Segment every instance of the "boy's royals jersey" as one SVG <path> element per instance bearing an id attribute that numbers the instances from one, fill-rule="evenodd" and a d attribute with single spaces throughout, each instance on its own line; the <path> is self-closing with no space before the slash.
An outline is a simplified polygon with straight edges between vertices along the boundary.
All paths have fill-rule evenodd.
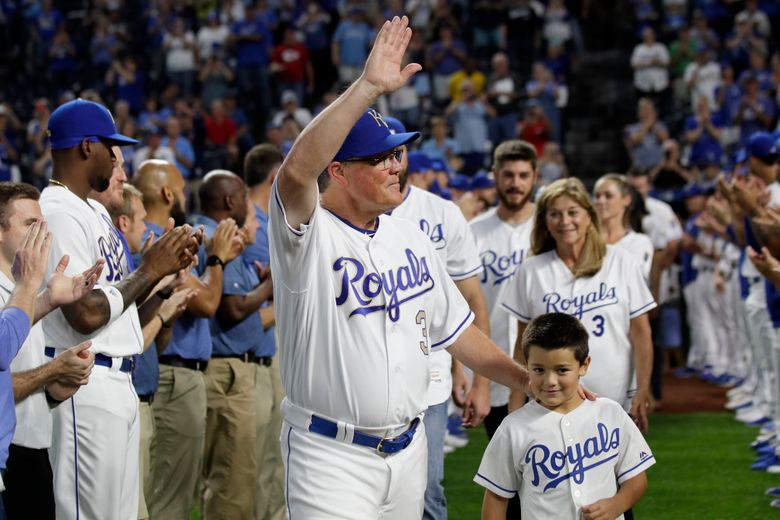
<path id="1" fill-rule="evenodd" d="M 592 363 L 587 375 L 583 379 L 583 385 L 600 395 L 614 400 L 629 408 L 635 391 L 630 385 L 633 374 L 633 351 L 629 337 L 630 321 L 654 308 L 656 304 L 642 274 L 640 266 L 632 254 L 618 247 L 608 246 L 599 272 L 592 276 L 576 278 L 554 250 L 527 259 L 520 267 L 511 286 L 506 289 L 501 305 L 517 319 L 526 323 L 543 314 L 553 312 L 563 312 L 577 317 L 589 333 L 589 344 Z"/>
<path id="2" fill-rule="evenodd" d="M 105 259 L 105 265 L 95 287 L 115 285 L 129 274 L 124 248 L 108 213 L 101 203 L 91 199 L 83 200 L 64 187 L 50 186 L 42 190 L 40 205 L 52 237 L 46 280 L 50 277 L 63 255 L 69 255 L 69 263 L 65 272 L 71 276 L 81 273 L 94 265 L 99 258 Z M 47 345 L 60 349 L 69 348 L 88 339 L 92 341 L 91 352 L 114 357 L 123 357 L 141 353 L 143 349 L 143 338 L 136 303 L 131 303 L 121 315 L 91 335 L 83 335 L 74 330 L 66 320 L 61 309 L 54 310 L 43 319 L 43 328 Z"/>
<path id="3" fill-rule="evenodd" d="M 427 408 L 427 390 L 429 378 L 429 354 L 452 344 L 473 320 L 473 315 L 451 279 L 430 240 L 411 222 L 388 215 L 379 215 L 374 231 L 357 228 L 318 204 L 308 222 L 295 229 L 287 223 L 282 203 L 275 183 L 269 211 L 269 235 L 282 379 L 288 398 L 293 404 L 324 416 L 365 428 L 394 428 L 407 424 Z"/>
<path id="4" fill-rule="evenodd" d="M 517 335 L 517 320 L 505 312 L 500 305 L 504 288 L 510 286 L 516 272 L 524 260 L 531 254 L 530 243 L 534 220 L 533 216 L 521 224 L 514 226 L 503 222 L 498 216 L 494 207 L 470 222 L 470 226 L 477 243 L 477 248 L 484 269 L 480 277 L 481 286 L 490 314 L 490 335 L 492 340 L 511 357 L 513 353 Z M 491 380 L 490 387 L 490 398 L 492 407 L 502 406 L 508 404 L 510 389 Z"/>
<path id="5" fill-rule="evenodd" d="M 503 420 L 487 448 L 474 481 L 498 495 L 507 498 L 519 493 L 523 520 L 540 519 L 580 520 L 582 506 L 615 496 L 619 485 L 645 471 L 656 462 L 646 442 L 628 414 L 614 401 L 604 398 L 593 401 L 584 401 L 575 409 L 566 414 L 554 412 L 532 401 Z"/>
<path id="6" fill-rule="evenodd" d="M 474 239 L 467 223 L 460 210 L 455 204 L 429 192 L 410 186 L 407 195 L 402 203 L 391 212 L 392 216 L 406 219 L 418 226 L 429 238 L 446 267 L 447 272 L 454 281 L 463 280 L 479 274 L 482 269 Z M 428 405 L 440 404 L 448 399 L 452 389 L 451 366 L 452 360 L 448 352 L 444 350 L 430 354 L 430 383 L 428 391 Z"/>

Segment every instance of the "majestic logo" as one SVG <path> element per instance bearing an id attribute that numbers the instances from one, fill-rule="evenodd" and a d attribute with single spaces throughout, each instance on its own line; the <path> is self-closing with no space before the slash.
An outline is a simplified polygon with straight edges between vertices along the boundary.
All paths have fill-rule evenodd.
<path id="1" fill-rule="evenodd" d="M 498 285 L 502 283 L 513 276 L 526 257 L 526 249 L 520 249 L 512 251 L 510 255 L 501 255 L 491 250 L 487 250 L 480 254 L 484 271 L 483 271 L 481 283 L 486 283 L 490 274 L 494 277 L 493 285 Z"/>
<path id="2" fill-rule="evenodd" d="M 544 487 L 543 491 L 554 489 L 562 482 L 570 478 L 577 484 L 583 484 L 586 472 L 618 457 L 620 442 L 620 429 L 616 428 L 610 431 L 607 426 L 600 422 L 597 425 L 597 434 L 580 443 L 567 447 L 565 451 L 552 451 L 546 446 L 542 444 L 536 444 L 530 447 L 526 453 L 524 460 L 525 464 L 530 464 L 532 473 L 531 485 L 538 486 L 543 477 L 548 480 Z M 567 463 L 569 467 L 569 472 L 564 473 Z"/>
<path id="3" fill-rule="evenodd" d="M 447 240 L 444 236 L 443 227 L 443 223 L 435 224 L 431 224 L 425 219 L 420 219 L 419 224 L 420 228 L 429 238 L 436 250 L 439 250 L 445 248 L 447 244 Z"/>
<path id="4" fill-rule="evenodd" d="M 546 312 L 562 312 L 575 316 L 580 320 L 585 313 L 607 306 L 617 304 L 619 300 L 616 294 L 616 287 L 608 287 L 603 281 L 599 286 L 598 290 L 579 295 L 575 295 L 570 298 L 565 298 L 556 292 L 551 292 L 544 295 L 543 301 L 546 305 Z"/>
<path id="5" fill-rule="evenodd" d="M 434 288 L 435 283 L 430 274 L 428 262 L 425 257 L 418 258 L 412 250 L 407 248 L 405 252 L 406 264 L 380 274 L 376 272 L 368 272 L 360 260 L 348 257 L 341 257 L 334 262 L 333 269 L 337 273 L 341 272 L 340 291 L 336 299 L 336 306 L 344 305 L 353 296 L 359 305 L 349 313 L 349 317 L 356 315 L 365 315 L 379 311 L 386 310 L 391 321 L 395 322 L 399 319 L 401 305 L 424 294 Z M 384 291 L 386 304 L 373 301 Z"/>

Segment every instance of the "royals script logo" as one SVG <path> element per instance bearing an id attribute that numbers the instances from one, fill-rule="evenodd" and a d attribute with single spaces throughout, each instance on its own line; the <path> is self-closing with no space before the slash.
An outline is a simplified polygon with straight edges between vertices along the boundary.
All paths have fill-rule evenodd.
<path id="1" fill-rule="evenodd" d="M 610 429 L 600 421 L 597 425 L 597 433 L 583 442 L 568 446 L 565 451 L 552 450 L 544 444 L 536 444 L 530 447 L 526 453 L 524 462 L 530 466 L 532 474 L 531 485 L 539 486 L 543 478 L 548 481 L 544 487 L 543 492 L 556 488 L 561 482 L 571 478 L 576 484 L 582 484 L 587 472 L 618 457 L 620 444 L 620 428 Z M 568 472 L 563 472 L 568 467 Z"/>
<path id="2" fill-rule="evenodd" d="M 616 287 L 608 287 L 603 281 L 599 286 L 597 290 L 581 294 L 575 295 L 569 298 L 565 298 L 556 292 L 551 292 L 544 295 L 543 301 L 546 306 L 546 312 L 560 312 L 569 314 L 581 319 L 584 314 L 603 307 L 617 304 L 619 300 L 616 294 Z"/>
<path id="3" fill-rule="evenodd" d="M 431 276 L 427 260 L 424 256 L 418 258 L 412 250 L 407 248 L 405 252 L 405 264 L 382 273 L 368 272 L 360 260 L 348 257 L 341 257 L 334 262 L 333 270 L 341 275 L 339 293 L 336 299 L 336 305 L 341 306 L 353 302 L 358 305 L 350 312 L 349 317 L 356 315 L 366 315 L 374 312 L 386 310 L 391 322 L 399 321 L 401 305 L 423 295 L 435 287 L 435 282 Z M 384 302 L 374 301 L 384 291 Z"/>
<path id="4" fill-rule="evenodd" d="M 491 250 L 487 250 L 480 254 L 484 271 L 483 271 L 481 283 L 486 283 L 489 276 L 493 276 L 493 285 L 499 285 L 513 276 L 526 257 L 526 249 L 520 249 L 512 251 L 510 255 L 501 255 Z"/>

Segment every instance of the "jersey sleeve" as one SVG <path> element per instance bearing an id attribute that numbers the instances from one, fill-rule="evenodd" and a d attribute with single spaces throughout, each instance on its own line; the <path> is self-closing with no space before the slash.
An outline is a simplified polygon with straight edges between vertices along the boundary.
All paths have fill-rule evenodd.
<path id="1" fill-rule="evenodd" d="M 616 477 L 619 485 L 645 471 L 656 462 L 654 457 L 647 443 L 639 430 L 631 418 L 627 413 L 622 412 L 623 420 L 621 431 L 622 438 L 620 444 L 620 451 L 619 460 L 615 467 Z"/>
<path id="2" fill-rule="evenodd" d="M 278 190 L 278 179 L 274 182 L 269 207 L 269 243 L 271 262 L 275 283 L 291 292 L 299 293 L 305 291 L 311 278 L 317 273 L 317 260 L 315 237 L 320 206 L 317 204 L 307 224 L 301 224 L 300 229 L 296 229 L 288 223 L 284 206 Z"/>
<path id="3" fill-rule="evenodd" d="M 641 256 L 641 263 L 642 273 L 646 282 L 649 283 L 652 266 L 654 251 L 654 246 L 652 241 L 646 234 L 638 234 L 641 238 L 641 248 L 640 252 Z"/>
<path id="4" fill-rule="evenodd" d="M 474 320 L 474 315 L 452 279 L 448 275 L 444 263 L 430 244 L 429 240 L 425 236 L 425 242 L 428 247 L 428 257 L 431 261 L 430 270 L 435 284 L 433 288 L 434 299 L 433 304 L 429 309 L 432 315 L 426 317 L 430 334 L 430 350 L 433 352 L 450 346 Z"/>
<path id="5" fill-rule="evenodd" d="M 652 294 L 644 277 L 642 268 L 640 263 L 633 258 L 628 253 L 624 253 L 622 261 L 623 263 L 623 281 L 627 288 L 629 300 L 629 316 L 631 320 L 648 312 L 657 306 Z"/>
<path id="6" fill-rule="evenodd" d="M 52 240 L 49 255 L 46 278 L 47 280 L 54 271 L 64 255 L 69 255 L 69 262 L 64 273 L 70 276 L 79 274 L 92 266 L 97 259 L 92 257 L 90 253 L 93 249 L 93 244 L 89 244 L 89 238 L 85 228 L 74 216 L 64 212 L 46 215 L 47 226 L 52 235 Z M 97 284 L 106 279 L 107 268 L 105 267 Z M 95 249 L 98 244 L 94 244 Z M 105 260 L 109 262 L 110 258 Z"/>
<path id="7" fill-rule="evenodd" d="M 478 470 L 473 481 L 499 496 L 506 498 L 511 498 L 519 491 L 522 480 L 522 471 L 514 465 L 516 460 L 520 460 L 519 451 L 519 444 L 512 434 L 511 421 L 504 420 L 489 443 L 484 453 Z"/>
<path id="8" fill-rule="evenodd" d="M 448 218 L 452 233 L 448 240 L 447 255 L 447 272 L 452 279 L 457 281 L 469 278 L 482 272 L 483 268 L 477 250 L 475 238 L 465 218 L 457 207 L 448 204 L 449 212 Z"/>
<path id="9" fill-rule="evenodd" d="M 528 262 L 523 262 L 520 266 L 513 280 L 506 286 L 502 292 L 499 300 L 501 309 L 508 313 L 518 320 L 524 323 L 530 322 L 533 318 L 527 291 L 530 279 L 530 270 Z"/>

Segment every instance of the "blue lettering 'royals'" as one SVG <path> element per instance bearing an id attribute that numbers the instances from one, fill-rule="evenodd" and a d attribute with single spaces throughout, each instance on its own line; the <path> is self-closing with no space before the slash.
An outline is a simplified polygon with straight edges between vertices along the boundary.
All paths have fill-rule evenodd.
<path id="1" fill-rule="evenodd" d="M 583 484 L 586 472 L 618 457 L 620 444 L 620 428 L 616 428 L 610 431 L 606 424 L 598 422 L 596 435 L 588 438 L 582 443 L 577 443 L 566 448 L 565 452 L 551 449 L 543 444 L 536 444 L 530 447 L 526 453 L 524 460 L 525 464 L 530 464 L 532 476 L 531 482 L 532 486 L 538 486 L 544 477 L 547 481 L 543 490 L 555 489 L 559 484 L 570 478 L 577 484 Z M 569 472 L 563 474 L 568 462 Z"/>
<path id="2" fill-rule="evenodd" d="M 615 287 L 608 287 L 603 281 L 599 286 L 598 290 L 565 298 L 556 292 L 551 292 L 544 295 L 543 301 L 546 305 L 546 313 L 555 312 L 560 312 L 569 314 L 575 316 L 580 320 L 585 313 L 604 307 L 617 304 L 620 300 L 617 296 Z"/>
<path id="3" fill-rule="evenodd" d="M 489 275 L 493 275 L 493 285 L 499 285 L 513 276 L 526 257 L 526 249 L 520 249 L 512 251 L 510 255 L 501 255 L 489 249 L 480 254 L 482 263 L 484 269 L 482 275 L 481 283 L 486 283 Z"/>
<path id="4" fill-rule="evenodd" d="M 399 321 L 401 304 L 421 296 L 432 289 L 436 285 L 430 274 L 427 260 L 424 256 L 418 258 L 412 250 L 405 248 L 406 264 L 380 274 L 376 272 L 366 272 L 366 268 L 360 260 L 348 257 L 341 257 L 334 262 L 333 271 L 341 273 L 340 292 L 336 299 L 336 306 L 344 305 L 353 296 L 359 305 L 348 316 L 365 315 L 386 309 L 391 321 Z M 374 300 L 384 290 L 386 303 L 375 304 Z"/>
<path id="5" fill-rule="evenodd" d="M 429 238 L 433 244 L 436 250 L 444 249 L 447 245 L 447 241 L 444 235 L 442 223 L 436 224 L 435 225 L 430 223 L 425 219 L 420 219 L 419 224 L 420 228 Z"/>
<path id="6" fill-rule="evenodd" d="M 115 283 L 121 280 L 124 276 L 122 261 L 124 254 L 124 248 L 116 233 L 114 225 L 105 215 L 101 215 L 104 221 L 107 225 L 108 237 L 102 236 L 98 239 L 98 246 L 102 256 L 106 259 L 105 270 L 106 281 L 110 283 Z"/>

